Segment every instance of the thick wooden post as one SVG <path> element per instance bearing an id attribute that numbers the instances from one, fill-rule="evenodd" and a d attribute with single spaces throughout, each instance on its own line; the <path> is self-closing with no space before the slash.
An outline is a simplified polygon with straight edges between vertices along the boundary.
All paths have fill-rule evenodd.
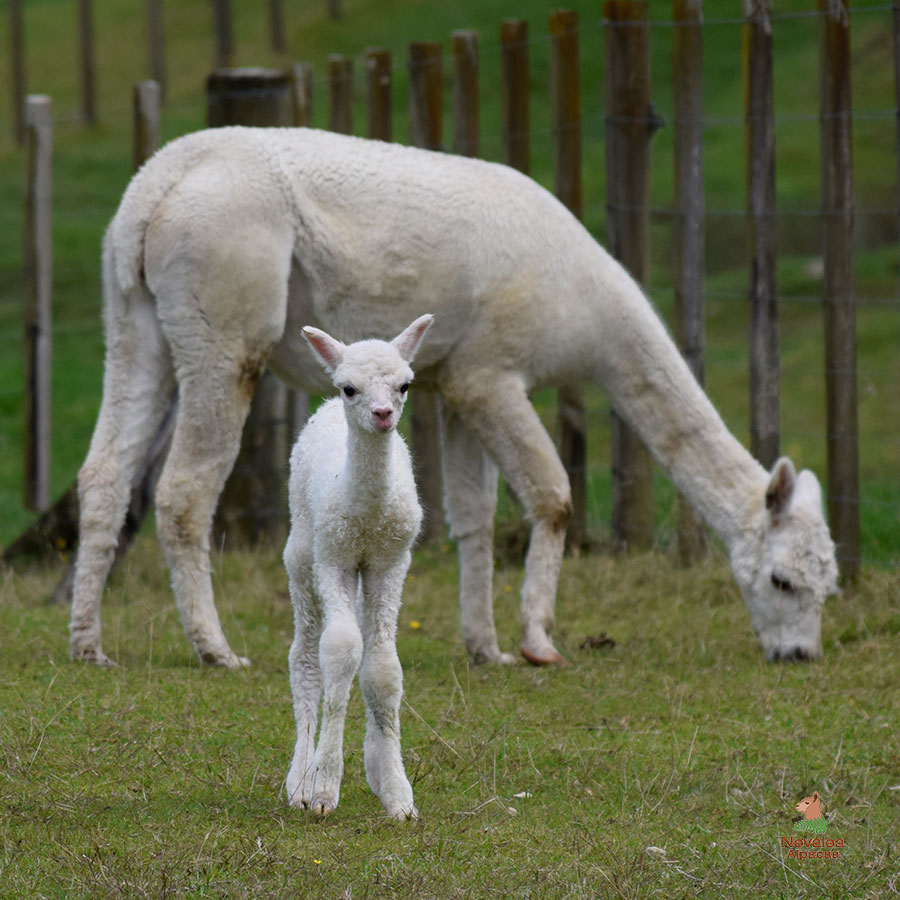
<path id="1" fill-rule="evenodd" d="M 82 114 L 84 122 L 89 125 L 96 124 L 97 116 L 96 69 L 92 0 L 78 0 L 79 38 L 82 98 Z"/>
<path id="2" fill-rule="evenodd" d="M 138 83 L 134 88 L 133 145 L 133 167 L 135 171 L 157 150 L 160 144 L 160 112 L 161 92 L 160 85 L 152 79 Z"/>
<path id="3" fill-rule="evenodd" d="M 353 134 L 353 76 L 352 59 L 342 55 L 335 54 L 328 57 L 329 104 L 329 130 L 345 134 Z"/>
<path id="4" fill-rule="evenodd" d="M 853 239 L 854 223 L 850 30 L 847 0 L 817 0 L 821 15 L 820 34 L 820 110 L 822 204 L 824 219 L 824 302 L 828 503 L 829 522 L 837 547 L 837 556 L 843 580 L 853 580 L 858 576 L 860 564 L 859 456 L 858 433 L 856 338 L 856 314 L 853 278 Z"/>
<path id="5" fill-rule="evenodd" d="M 311 64 L 299 62 L 292 65 L 291 72 L 292 76 L 293 118 L 293 125 L 300 127 L 311 126 L 313 117 L 313 70 Z"/>
<path id="6" fill-rule="evenodd" d="M 500 31 L 502 71 L 501 82 L 502 108 L 502 133 L 504 152 L 504 161 L 509 165 L 525 173 L 530 174 L 530 132 L 528 28 L 527 22 L 515 19 L 509 19 L 502 22 Z"/>
<path id="7" fill-rule="evenodd" d="M 436 393 L 413 388 L 410 403 L 411 440 L 420 497 L 426 515 L 421 538 L 430 541 L 440 540 L 444 534 L 442 507 L 443 492 L 442 485 L 440 438 L 440 408 Z M 443 123 L 442 78 L 443 61 L 441 43 L 410 43 L 409 52 L 410 92 L 409 99 L 410 142 L 415 146 L 436 150 L 442 147 Z"/>
<path id="8" fill-rule="evenodd" d="M 25 55 L 25 41 L 23 21 L 23 0 L 9 0 L 10 20 L 10 46 L 13 129 L 16 142 L 21 145 L 25 139 L 25 106 L 26 84 Z"/>
<path id="9" fill-rule="evenodd" d="M 478 156 L 480 149 L 480 117 L 478 81 L 479 77 L 478 33 L 470 30 L 460 30 L 452 32 L 452 39 L 454 66 L 453 91 L 453 152 L 461 155 L 473 157 Z"/>
<path id="10" fill-rule="evenodd" d="M 776 280 L 777 272 L 775 205 L 775 143 L 772 30 L 766 0 L 745 0 L 746 22 L 743 27 L 744 94 L 747 213 L 749 242 L 748 255 L 750 315 L 750 414 L 751 452 L 767 468 L 771 468 L 780 455 L 779 346 L 779 319 Z"/>
<path id="11" fill-rule="evenodd" d="M 160 96 L 160 102 L 164 100 L 166 89 L 165 56 L 165 37 L 163 7 L 162 0 L 147 0 L 147 33 L 150 76 L 159 86 Z"/>
<path id="12" fill-rule="evenodd" d="M 288 397 L 285 386 L 268 370 L 257 385 L 243 432 L 239 455 L 221 498 L 214 525 L 216 542 L 229 546 L 283 539 L 286 522 L 285 474 L 288 466 L 288 449 L 291 437 L 287 432 Z M 207 84 L 207 122 L 210 127 L 229 125 L 276 126 L 291 125 L 294 114 L 291 74 L 280 70 L 258 69 L 223 69 L 210 74 Z"/>
<path id="13" fill-rule="evenodd" d="M 673 39 L 674 142 L 676 279 L 675 286 L 675 335 L 682 353 L 699 384 L 704 386 L 705 302 L 704 282 L 705 264 L 705 201 L 703 175 L 702 0 L 673 0 L 673 17 L 675 24 Z M 704 556 L 707 548 L 707 533 L 703 522 L 683 496 L 678 497 L 678 552 L 682 565 L 689 565 Z"/>
<path id="14" fill-rule="evenodd" d="M 649 143 L 652 132 L 650 119 L 648 5 L 634 0 L 606 0 L 603 7 L 605 20 L 607 119 L 607 195 L 609 244 L 611 251 L 639 283 L 646 284 L 649 277 Z M 643 549 L 652 546 L 653 536 L 652 457 L 637 436 L 617 414 L 613 413 L 612 449 L 613 505 L 613 531 L 615 539 L 624 549 Z"/>
<path id="15" fill-rule="evenodd" d="M 582 113 L 577 12 L 557 9 L 549 16 L 552 125 L 554 145 L 554 183 L 556 196 L 580 219 L 583 213 L 582 152 Z M 560 456 L 569 478 L 572 498 L 572 516 L 569 523 L 566 540 L 568 551 L 577 552 L 586 542 L 586 415 L 583 386 L 571 385 L 559 389 L 557 396 L 557 422 Z"/>
<path id="16" fill-rule="evenodd" d="M 391 51 L 383 48 L 370 48 L 366 53 L 367 117 L 367 134 L 369 138 L 385 141 L 392 141 L 392 96 Z"/>
<path id="17" fill-rule="evenodd" d="M 32 95 L 25 100 L 25 140 L 27 167 L 25 209 L 25 246 L 24 250 L 26 291 L 24 314 L 25 344 L 25 423 L 24 500 L 26 508 L 40 512 L 49 508 L 50 484 L 52 289 L 52 238 L 51 234 L 52 166 L 52 105 L 49 96 Z"/>

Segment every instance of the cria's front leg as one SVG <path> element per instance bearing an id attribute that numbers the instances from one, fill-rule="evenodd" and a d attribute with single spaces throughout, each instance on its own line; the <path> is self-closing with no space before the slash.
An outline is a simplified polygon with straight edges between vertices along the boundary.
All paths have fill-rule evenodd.
<path id="1" fill-rule="evenodd" d="M 343 766 L 343 737 L 346 712 L 351 686 L 362 659 L 362 637 L 350 597 L 345 594 L 338 601 L 332 596 L 326 601 L 325 624 L 319 643 L 319 658 L 323 680 L 323 701 L 321 729 L 313 763 L 311 792 L 308 805 L 315 814 L 325 817 L 338 806 Z M 324 588 L 324 578 L 319 585 Z"/>

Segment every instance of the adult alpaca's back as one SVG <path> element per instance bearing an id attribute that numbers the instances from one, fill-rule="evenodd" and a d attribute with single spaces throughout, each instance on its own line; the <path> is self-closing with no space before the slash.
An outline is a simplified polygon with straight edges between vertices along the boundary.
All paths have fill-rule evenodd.
<path id="1" fill-rule="evenodd" d="M 157 493 L 159 530 L 185 628 L 202 659 L 224 665 L 240 665 L 220 629 L 209 577 L 208 532 L 215 504 L 233 461 L 254 384 L 268 362 L 289 383 L 316 391 L 328 385 L 303 348 L 299 327 L 309 323 L 352 340 L 375 335 L 387 338 L 417 316 L 435 311 L 438 320 L 417 364 L 417 384 L 441 392 L 445 509 L 459 553 L 463 637 L 474 661 L 511 661 L 498 647 L 492 612 L 492 541 L 498 467 L 521 499 L 532 527 L 522 592 L 522 652 L 534 662 L 560 660 L 549 636 L 571 497 L 564 468 L 528 397 L 536 388 L 586 382 L 599 383 L 724 542 L 765 653 L 771 658 L 818 655 L 822 605 L 837 571 L 815 477 L 783 460 L 766 473 L 726 429 L 637 285 L 555 198 L 522 174 L 501 165 L 304 129 L 233 129 L 200 132 L 174 142 L 146 165 L 131 184 L 107 236 L 107 369 L 100 423 L 80 480 L 83 509 L 73 604 L 73 656 L 102 662 L 98 609 L 115 535 L 126 505 L 128 480 L 176 381 L 180 405 L 173 443 Z"/>

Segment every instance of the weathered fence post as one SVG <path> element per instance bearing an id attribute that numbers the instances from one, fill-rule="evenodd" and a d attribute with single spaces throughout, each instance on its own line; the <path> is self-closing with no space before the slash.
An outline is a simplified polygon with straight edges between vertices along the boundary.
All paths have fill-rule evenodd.
<path id="1" fill-rule="evenodd" d="M 550 60 L 552 123 L 554 146 L 554 183 L 556 196 L 580 219 L 583 213 L 582 157 L 582 115 L 578 27 L 578 14 L 568 10 L 555 10 L 550 15 L 551 56 Z M 586 412 L 583 386 L 572 385 L 561 388 L 557 394 L 557 421 L 560 456 L 569 478 L 572 500 L 572 513 L 565 540 L 569 551 L 578 551 L 586 543 Z"/>
<path id="2" fill-rule="evenodd" d="M 502 21 L 500 30 L 502 71 L 501 82 L 502 106 L 502 134 L 505 163 L 525 173 L 530 174 L 530 131 L 528 26 L 526 21 L 512 19 Z"/>
<path id="3" fill-rule="evenodd" d="M 478 39 L 477 32 L 469 30 L 459 30 L 452 33 L 452 41 L 454 65 L 453 94 L 453 152 L 460 155 L 474 157 L 478 155 L 480 148 L 480 117 L 478 81 L 479 75 Z"/>
<path id="4" fill-rule="evenodd" d="M 779 328 L 775 207 L 775 141 L 773 67 L 773 39 L 767 0 L 744 0 L 743 52 L 745 103 L 745 148 L 750 287 L 750 424 L 751 452 L 767 468 L 771 468 L 780 454 L 779 373 Z"/>
<path id="5" fill-rule="evenodd" d="M 25 101 L 25 140 L 27 167 L 25 210 L 25 246 L 24 251 L 26 292 L 24 314 L 25 344 L 25 419 L 24 500 L 26 508 L 41 512 L 49 507 L 50 483 L 52 288 L 52 243 L 51 228 L 52 206 L 52 104 L 49 96 L 31 95 Z"/>
<path id="6" fill-rule="evenodd" d="M 392 141 L 392 96 L 391 51 L 381 48 L 370 48 L 366 53 L 367 97 L 367 134 L 369 138 L 385 141 Z"/>
<path id="7" fill-rule="evenodd" d="M 294 126 L 311 126 L 313 117 L 313 70 L 311 64 L 299 62 L 292 65 L 291 72 L 292 76 L 293 122 Z"/>
<path id="8" fill-rule="evenodd" d="M 214 64 L 217 69 L 227 68 L 234 65 L 235 59 L 231 7 L 230 0 L 212 0 L 214 37 L 215 48 L 214 53 Z"/>
<path id="9" fill-rule="evenodd" d="M 20 145 L 24 143 L 25 135 L 25 105 L 26 83 L 25 56 L 25 41 L 23 21 L 23 0 L 10 0 L 10 46 L 13 129 L 16 142 Z"/>
<path id="10" fill-rule="evenodd" d="M 440 540 L 444 533 L 442 506 L 443 498 L 441 468 L 439 401 L 435 393 L 419 389 L 412 392 L 410 403 L 411 440 L 420 495 L 425 513 L 422 538 L 431 541 Z M 433 150 L 441 149 L 443 129 L 442 79 L 442 48 L 440 43 L 418 42 L 409 45 L 409 63 L 410 83 L 409 104 L 410 142 L 415 146 Z"/>
<path id="11" fill-rule="evenodd" d="M 134 105 L 133 126 L 133 168 L 135 172 L 158 149 L 160 142 L 160 113 L 161 91 L 160 85 L 151 79 L 137 84 L 134 89 L 133 98 Z"/>
<path id="12" fill-rule="evenodd" d="M 97 122 L 96 85 L 96 65 L 94 43 L 94 28 L 93 23 L 92 0 L 78 0 L 79 38 L 81 73 L 82 101 L 82 113 L 85 123 L 93 126 Z"/>
<path id="13" fill-rule="evenodd" d="M 646 284 L 649 276 L 649 145 L 651 135 L 648 15 L 648 3 L 634 0 L 606 0 L 603 7 L 606 54 L 606 123 L 608 236 L 611 251 L 639 283 Z M 615 539 L 626 549 L 643 549 L 652 546 L 654 513 L 652 483 L 653 469 L 651 456 L 638 437 L 614 411 L 612 425 L 613 530 Z"/>
<path id="14" fill-rule="evenodd" d="M 160 101 L 164 99 L 166 90 L 165 55 L 165 36 L 163 6 L 162 0 L 147 0 L 147 28 L 148 54 L 151 78 L 159 85 Z"/>
<path id="15" fill-rule="evenodd" d="M 271 48 L 278 53 L 282 53 L 286 50 L 284 23 L 284 15 L 283 0 L 268 0 Z"/>
<path id="16" fill-rule="evenodd" d="M 353 80 L 352 59 L 342 55 L 335 54 L 328 57 L 329 104 L 329 130 L 339 133 L 352 134 L 353 130 Z"/>
<path id="17" fill-rule="evenodd" d="M 268 540 L 277 541 L 283 536 L 286 522 L 286 505 L 284 482 L 290 438 L 287 432 L 287 388 L 268 370 L 257 385 L 242 436 L 240 452 L 220 500 L 214 527 L 217 542 L 230 545 Z M 207 82 L 207 123 L 212 127 L 237 124 L 261 126 L 291 125 L 294 113 L 291 77 L 289 73 L 279 70 L 257 69 L 223 69 L 211 74 Z"/>
<path id="18" fill-rule="evenodd" d="M 699 384 L 704 386 L 705 302 L 704 280 L 705 266 L 705 210 L 703 145 L 702 0 L 673 0 L 673 89 L 676 263 L 675 268 L 675 335 L 683 356 Z M 679 558 L 683 566 L 700 560 L 707 550 L 707 535 L 704 523 L 683 496 L 679 494 L 677 539 Z"/>
<path id="19" fill-rule="evenodd" d="M 851 581 L 858 576 L 860 564 L 859 462 L 856 348 L 856 314 L 853 279 L 853 239 L 854 223 L 850 30 L 847 0 L 817 0 L 820 13 L 820 106 L 822 205 L 824 220 L 824 303 L 828 504 L 829 522 L 837 547 L 837 555 L 842 577 Z"/>

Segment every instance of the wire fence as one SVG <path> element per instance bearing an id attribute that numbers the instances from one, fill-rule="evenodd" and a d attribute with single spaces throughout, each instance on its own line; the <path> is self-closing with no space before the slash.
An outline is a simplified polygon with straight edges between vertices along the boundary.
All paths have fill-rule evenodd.
<path id="1" fill-rule="evenodd" d="M 896 161 L 897 100 L 886 77 L 872 89 L 855 72 L 854 96 L 863 98 L 850 114 L 858 157 L 869 167 L 875 150 L 891 153 L 880 162 L 885 176 L 853 208 L 857 280 L 853 295 L 859 323 L 859 362 L 852 372 L 860 395 L 860 440 L 863 450 L 858 497 L 831 490 L 831 500 L 859 506 L 864 539 L 857 560 L 895 567 L 900 561 L 896 532 L 900 524 L 898 394 L 899 365 L 883 348 L 886 331 L 896 343 L 900 330 L 895 315 L 900 305 L 898 254 L 900 211 Z M 706 382 L 729 427 L 741 438 L 750 431 L 748 401 L 734 399 L 734 384 L 747 397 L 748 352 L 744 336 L 734 334 L 736 304 L 747 305 L 748 291 L 740 270 L 746 266 L 747 218 L 743 159 L 735 159 L 732 170 L 714 184 L 707 178 L 704 217 L 707 234 L 705 300 L 716 320 L 707 321 Z M 800 185 L 779 186 L 772 219 L 781 258 L 775 301 L 794 326 L 808 334 L 819 307 L 830 302 L 822 283 L 822 232 L 824 219 L 840 215 L 823 209 L 818 199 L 818 132 L 828 114 L 808 108 L 814 91 L 800 91 L 805 108 L 793 108 L 779 95 L 774 118 L 779 173 L 797 168 L 802 149 L 816 148 Z M 583 219 L 598 239 L 606 242 L 608 217 L 616 212 L 649 214 L 651 269 L 644 286 L 671 323 L 673 231 L 682 213 L 671 198 L 671 177 L 651 177 L 648 206 L 610 199 L 606 194 L 604 157 L 609 128 L 634 123 L 636 117 L 610 117 L 603 101 L 603 41 L 610 28 L 629 28 L 633 21 L 599 18 L 580 22 L 583 97 L 580 124 L 586 185 Z M 781 366 L 782 404 L 781 446 L 821 471 L 825 469 L 828 429 L 824 422 L 824 378 L 839 368 L 827 365 L 811 372 L 783 333 Z M 66 298 L 84 296 L 86 283 L 99 296 L 99 247 L 86 255 L 64 254 L 54 269 L 54 342 L 60 359 L 75 356 L 71 348 L 90 338 L 98 346 L 98 311 Z M 551 35 L 531 32 L 526 41 L 532 97 L 528 136 L 534 177 L 552 187 L 555 130 L 548 107 L 550 74 Z M 641 20 L 649 29 L 654 59 L 651 81 L 653 117 L 667 124 L 652 144 L 653 168 L 671 167 L 672 127 L 677 121 L 671 97 L 671 40 L 683 22 L 672 17 Z M 497 39 L 478 41 L 482 122 L 480 156 L 502 161 L 510 135 L 502 133 L 497 89 L 505 46 Z M 885 57 L 882 43 L 897 30 L 896 5 L 854 5 L 850 18 L 860 46 L 879 46 L 878 64 L 898 65 L 892 55 Z M 1 267 L 0 278 L 0 357 L 21 356 L 21 330 L 11 325 L 18 318 L 23 276 L 14 267 Z M 609 482 L 609 419 L 604 397 L 590 396 L 587 410 L 592 420 L 588 459 L 582 468 L 591 483 Z M 717 145 L 750 125 L 737 84 L 731 110 L 709 109 L 700 119 L 705 153 L 717 153 Z M 401 139 L 408 117 L 410 71 L 405 42 L 391 48 L 390 74 L 395 132 Z M 56 213 L 102 223 L 114 212 L 108 201 L 81 197 L 56 198 Z M 805 30 L 814 41 L 826 10 L 769 13 L 773 36 L 787 28 Z M 702 21 L 704 41 L 727 40 L 739 51 L 745 16 L 706 17 Z M 353 131 L 364 135 L 366 48 L 349 55 L 355 76 L 352 106 Z M 195 95 L 166 102 L 163 120 L 203 122 L 202 84 Z M 91 428 L 62 413 L 54 414 L 54 440 L 87 447 Z M 331 78 L 321 71 L 313 76 L 313 126 L 327 126 Z M 452 150 L 452 58 L 444 53 L 444 148 Z M 107 128 L 129 121 L 131 110 L 124 90 L 121 106 L 101 107 L 99 115 Z M 22 403 L 22 384 L 0 384 L 0 409 L 17 413 Z M 592 530 L 608 528 L 607 490 L 591 488 L 602 500 L 588 511 Z M 21 210 L 4 203 L 0 207 L 0 229 L 9 235 L 21 231 Z M 81 111 L 62 111 L 54 121 L 63 127 L 80 119 Z M 672 535 L 671 514 L 663 513 L 663 541 Z M 57 149 L 57 165 L 66 165 L 65 147 Z"/>

